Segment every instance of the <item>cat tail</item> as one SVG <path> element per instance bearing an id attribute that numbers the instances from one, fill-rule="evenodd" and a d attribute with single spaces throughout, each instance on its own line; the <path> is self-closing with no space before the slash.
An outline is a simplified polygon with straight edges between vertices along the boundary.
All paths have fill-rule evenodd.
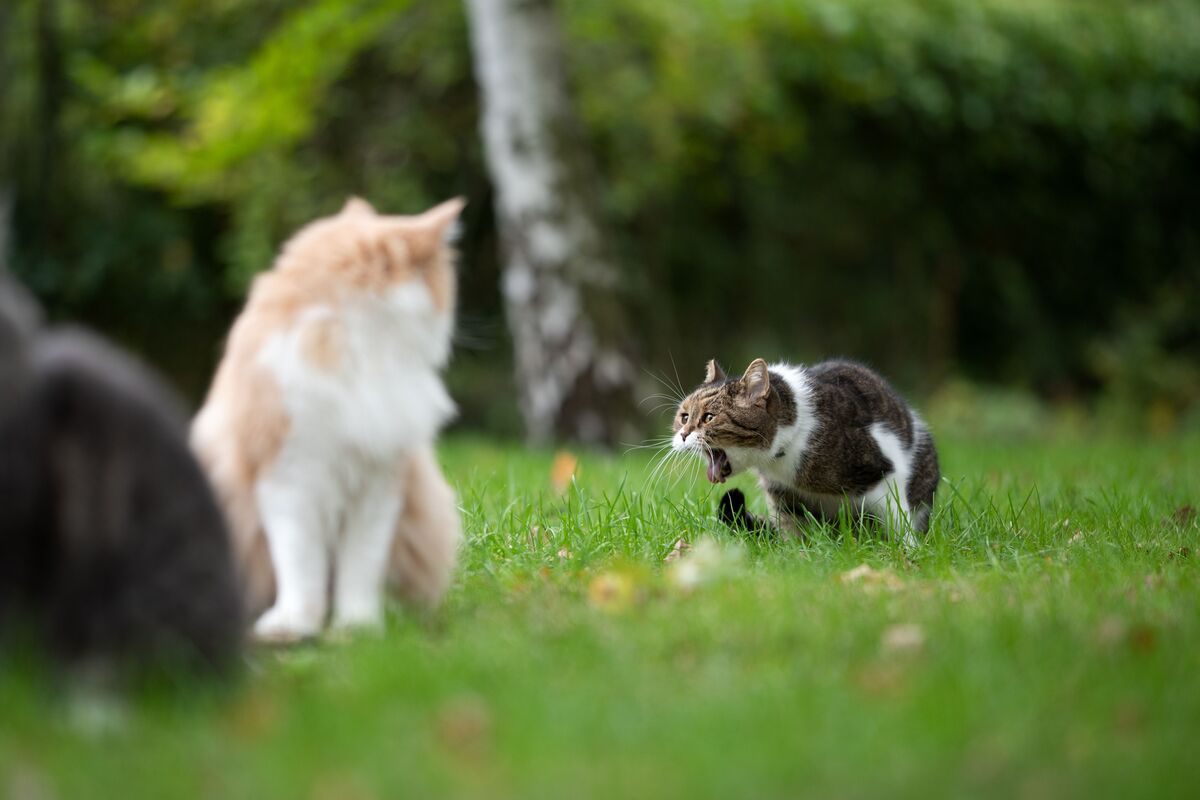
<path id="1" fill-rule="evenodd" d="M 766 534 L 773 533 L 770 524 L 764 519 L 751 514 L 746 507 L 746 500 L 742 490 L 732 489 L 723 494 L 719 502 L 718 509 L 718 518 L 727 526 L 735 530 L 759 534 Z"/>
<path id="2" fill-rule="evenodd" d="M 242 594 L 242 605 L 249 624 L 273 604 L 275 593 L 274 571 L 254 492 L 254 481 L 237 451 L 219 445 L 220 438 L 206 435 L 203 411 L 193 426 L 191 438 L 192 450 L 203 467 L 223 512 L 229 529 L 239 586 Z"/>
<path id="3" fill-rule="evenodd" d="M 432 449 L 428 448 L 413 454 L 402 467 L 401 488 L 404 498 L 402 510 L 396 525 L 389 566 L 389 583 L 393 591 L 403 600 L 413 605 L 433 608 L 439 603 L 449 584 L 457 561 L 458 549 L 462 539 L 461 522 L 456 496 L 441 472 Z"/>

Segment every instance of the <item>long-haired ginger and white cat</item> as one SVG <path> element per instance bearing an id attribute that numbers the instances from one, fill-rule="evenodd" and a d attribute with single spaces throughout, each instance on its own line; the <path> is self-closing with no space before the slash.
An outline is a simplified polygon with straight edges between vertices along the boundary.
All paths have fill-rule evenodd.
<path id="1" fill-rule="evenodd" d="M 253 630 L 259 639 L 287 641 L 319 634 L 328 615 L 336 627 L 378 627 L 383 621 L 385 585 L 390 582 L 403 598 L 432 605 L 441 598 L 455 564 L 461 526 L 454 495 L 438 468 L 432 448 L 436 434 L 456 410 L 439 376 L 450 354 L 456 287 L 453 254 L 446 241 L 464 203 L 453 199 L 417 216 L 388 216 L 355 197 L 337 215 L 310 222 L 285 244 L 272 269 L 256 278 L 245 307 L 232 329 L 209 395 L 192 428 L 192 445 L 206 468 L 229 517 L 249 608 L 258 618 Z"/>

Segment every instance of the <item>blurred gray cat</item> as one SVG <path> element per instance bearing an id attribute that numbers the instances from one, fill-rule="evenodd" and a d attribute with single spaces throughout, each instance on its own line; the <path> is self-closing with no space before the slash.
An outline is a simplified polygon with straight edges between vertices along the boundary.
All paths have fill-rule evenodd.
<path id="1" fill-rule="evenodd" d="M 915 533 L 926 533 L 940 475 L 935 443 L 923 420 L 880 375 L 860 364 L 836 359 L 807 367 L 778 364 L 768 366 L 763 359 L 755 359 L 740 378 L 729 379 L 715 361 L 709 361 L 704 383 L 681 402 L 674 421 L 673 449 L 698 453 L 706 459 L 709 482 L 718 483 L 747 468 L 755 472 L 767 497 L 772 520 L 760 520 L 746 511 L 743 493 L 734 489 L 722 497 L 718 514 L 728 525 L 762 531 L 777 526 L 794 533 L 805 518 L 833 520 L 845 509 L 880 519 L 909 546 L 916 545 Z"/>
<path id="2" fill-rule="evenodd" d="M 231 664 L 240 647 L 244 621 L 225 524 L 207 482 L 186 445 L 186 419 L 171 393 L 147 370 L 98 337 L 81 330 L 40 330 L 36 306 L 22 288 L 0 271 L 0 639 L 6 652 L 15 644 L 30 645 L 59 662 L 75 666 L 131 667 L 182 665 L 221 669 Z"/>

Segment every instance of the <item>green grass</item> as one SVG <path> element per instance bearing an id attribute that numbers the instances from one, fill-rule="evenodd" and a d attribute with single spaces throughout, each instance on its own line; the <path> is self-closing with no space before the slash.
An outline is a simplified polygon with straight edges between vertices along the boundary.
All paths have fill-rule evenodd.
<path id="1" fill-rule="evenodd" d="M 1041 441 L 943 441 L 944 482 L 930 537 L 911 558 L 889 543 L 816 530 L 808 543 L 743 541 L 721 530 L 710 519 L 717 497 L 697 463 L 647 489 L 650 457 L 579 455 L 578 479 L 562 496 L 550 486 L 552 454 L 457 438 L 443 446 L 443 463 L 462 496 L 468 534 L 459 578 L 443 609 L 428 620 L 396 612 L 385 637 L 251 655 L 245 675 L 229 690 L 184 685 L 135 699 L 113 725 L 86 724 L 86 704 L 51 696 L 30 677 L 9 676 L 0 683 L 0 795 L 47 789 L 58 797 L 383 798 L 441 795 L 489 797 L 1186 796 L 1200 783 L 1200 595 L 1196 576 L 1200 526 L 1177 509 L 1200 504 L 1200 440 L 1150 442 L 1096 437 Z M 707 534 L 725 547 L 726 568 L 690 591 L 679 588 L 663 559 L 679 537 L 694 543 Z M 872 580 L 846 580 L 842 574 L 864 563 L 881 572 Z M 908 626 L 909 643 L 890 644 L 898 625 Z M 749 479 L 735 479 L 762 507 Z"/>

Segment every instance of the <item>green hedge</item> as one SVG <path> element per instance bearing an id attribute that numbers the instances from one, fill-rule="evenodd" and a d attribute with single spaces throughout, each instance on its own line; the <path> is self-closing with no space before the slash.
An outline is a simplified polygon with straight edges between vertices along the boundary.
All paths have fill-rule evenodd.
<path id="1" fill-rule="evenodd" d="M 614 247 L 626 265 L 630 301 L 648 321 L 644 358 L 650 371 L 670 371 L 672 357 L 690 381 L 705 358 L 856 356 L 880 364 L 909 388 L 930 388 L 948 374 L 1023 384 L 1054 396 L 1084 396 L 1106 387 L 1127 406 L 1184 411 L 1200 384 L 1200 288 L 1200 3 L 1121 0 L 756 0 L 564 0 L 571 76 L 594 154 Z M 292 227 L 359 191 L 395 209 L 417 207 L 456 191 L 470 195 L 464 295 L 470 339 L 501 340 L 489 191 L 482 167 L 465 22 L 458 4 L 426 0 L 318 1 L 305 4 L 135 0 L 87 3 L 64 1 L 60 24 L 67 90 L 58 118 L 62 146 L 53 240 L 31 234 L 37 128 L 6 112 L 1 134 L 23 169 L 19 266 L 56 309 L 125 326 L 134 340 L 179 324 L 178 304 L 189 297 L 203 331 L 220 328 L 244 285 Z M 476 420 L 505 376 L 494 351 L 476 356 L 463 356 L 459 390 Z M 33 5 L 18 1 L 7 38 L 28 43 Z M 141 294 L 144 325 L 98 311 Z M 11 103 L 36 104 L 31 72 L 26 72 Z M 33 64 L 31 46 L 9 48 L 9 60 Z M 212 348 L 186 353 L 204 374 Z"/>

